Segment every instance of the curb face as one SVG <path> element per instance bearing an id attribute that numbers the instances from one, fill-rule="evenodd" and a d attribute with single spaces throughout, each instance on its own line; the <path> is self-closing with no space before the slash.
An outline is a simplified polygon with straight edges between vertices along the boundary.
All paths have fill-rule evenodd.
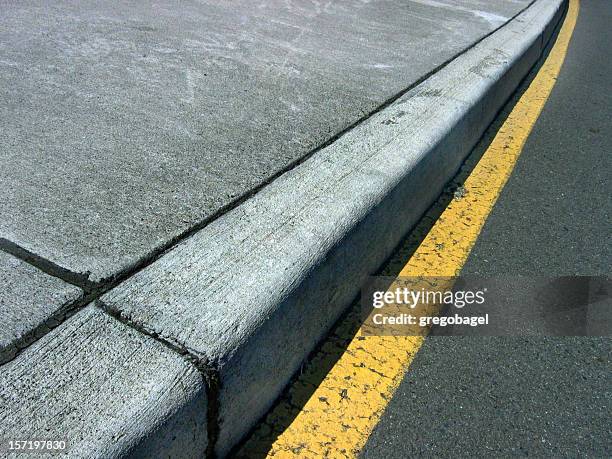
<path id="1" fill-rule="evenodd" d="M 208 419 L 217 455 L 225 456 L 272 403 L 304 359 L 358 293 L 363 278 L 375 271 L 439 194 L 529 69 L 536 63 L 564 11 L 564 0 L 538 0 L 519 16 L 390 105 L 260 191 L 255 196 L 179 245 L 161 258 L 103 296 L 101 305 L 108 311 L 146 333 L 154 335 L 190 354 L 219 378 L 219 386 L 215 393 L 215 419 Z"/>

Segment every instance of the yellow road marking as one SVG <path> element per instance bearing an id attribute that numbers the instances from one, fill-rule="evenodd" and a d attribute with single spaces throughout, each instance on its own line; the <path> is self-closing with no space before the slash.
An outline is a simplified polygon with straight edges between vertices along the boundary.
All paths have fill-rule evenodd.
<path id="1" fill-rule="evenodd" d="M 354 308 L 315 355 L 302 374 L 257 429 L 238 453 L 240 457 L 308 458 L 329 457 L 355 457 L 364 445 L 424 339 L 420 337 L 390 336 L 359 336 L 359 308 Z M 491 210 L 510 175 L 526 141 L 551 92 L 564 60 L 579 10 L 579 0 L 570 0 L 568 13 L 555 43 L 543 65 L 518 101 L 465 181 L 465 196 L 450 202 L 400 272 L 399 276 L 454 276 L 460 272 Z M 419 240 L 418 229 L 410 237 Z"/>

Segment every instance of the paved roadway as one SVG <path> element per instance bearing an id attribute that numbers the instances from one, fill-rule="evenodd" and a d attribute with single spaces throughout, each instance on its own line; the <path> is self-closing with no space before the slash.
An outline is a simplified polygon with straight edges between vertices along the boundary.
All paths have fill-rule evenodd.
<path id="1" fill-rule="evenodd" d="M 403 458 L 417 455 L 451 457 L 493 456 L 608 457 L 612 456 L 612 394 L 612 346 L 609 338 L 465 338 L 429 337 L 421 348 L 382 418 L 362 452 L 364 458 Z M 494 275 L 508 273 L 532 275 L 561 274 L 609 274 L 612 263 L 611 223 L 612 203 L 608 195 L 611 176 L 612 126 L 612 62 L 609 45 L 612 41 L 612 2 L 604 0 L 582 0 L 577 24 L 560 77 L 525 147 L 512 176 L 506 186 L 463 270 L 464 274 Z"/>
<path id="2" fill-rule="evenodd" d="M 0 0 L 0 193 L 0 236 L 75 274 L 89 275 L 89 281 L 104 282 L 120 273 L 129 272 L 177 238 L 205 223 L 388 100 L 525 8 L 530 1 L 495 2 L 468 0 L 458 2 L 418 0 L 379 3 L 354 0 L 324 3 L 273 0 L 257 2 L 179 1 L 127 2 L 118 9 L 113 1 L 86 3 L 70 0 L 54 0 L 40 4 Z"/>

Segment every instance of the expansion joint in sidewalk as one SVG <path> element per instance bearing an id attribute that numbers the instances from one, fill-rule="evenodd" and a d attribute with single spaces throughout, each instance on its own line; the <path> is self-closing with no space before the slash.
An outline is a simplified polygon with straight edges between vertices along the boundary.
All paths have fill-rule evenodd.
<path id="1" fill-rule="evenodd" d="M 113 318 L 125 325 L 151 338 L 160 343 L 174 353 L 177 353 L 195 367 L 200 373 L 205 383 L 207 402 L 207 407 L 206 420 L 208 444 L 206 454 L 206 458 L 215 458 L 214 450 L 219 431 L 218 415 L 219 411 L 219 401 L 220 381 L 218 369 L 202 355 L 189 348 L 183 344 L 159 335 L 158 333 L 137 323 L 114 308 L 105 303 L 101 300 L 96 300 L 95 305 Z"/>

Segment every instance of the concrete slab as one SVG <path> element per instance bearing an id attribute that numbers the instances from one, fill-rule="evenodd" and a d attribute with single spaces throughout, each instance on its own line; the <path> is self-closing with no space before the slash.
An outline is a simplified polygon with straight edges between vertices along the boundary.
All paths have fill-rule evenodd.
<path id="1" fill-rule="evenodd" d="M 17 350 L 23 347 L 36 338 L 48 331 L 49 327 L 56 326 L 70 307 L 84 295 L 81 289 L 49 275 L 11 255 L 0 251 L 0 364 L 14 357 Z"/>
<path id="2" fill-rule="evenodd" d="M 444 188 L 511 94 L 541 56 L 549 24 L 559 22 L 564 10 L 564 0 L 539 0 L 514 20 L 391 104 L 270 184 L 241 205 L 221 217 L 103 296 L 102 303 L 109 312 L 184 349 L 218 371 L 218 436 L 215 449 L 223 457 L 269 407 L 315 345 L 358 294 L 364 278 L 376 270 Z"/>
<path id="3" fill-rule="evenodd" d="M 206 416 L 206 402 L 201 375 L 191 364 L 156 341 L 122 324 L 96 308 L 88 307 L 48 334 L 10 362 L 0 368 L 0 455 L 7 457 L 8 440 L 64 440 L 68 446 L 63 452 L 66 457 L 82 458 L 95 457 L 167 457 L 202 458 L 207 445 Z M 40 457 L 41 452 L 34 452 L 31 457 Z M 25 457 L 22 452 L 14 457 Z"/>
<path id="4" fill-rule="evenodd" d="M 324 4 L 274 0 L 261 2 L 183 1 L 129 2 L 52 0 L 44 3 L 0 1 L 0 193 L 0 236 L 75 273 L 86 274 L 96 283 L 130 269 L 170 241 L 214 215 L 380 105 L 495 28 L 530 2 L 523 0 L 509 2 L 432 0 L 373 2 L 346 0 Z"/>

